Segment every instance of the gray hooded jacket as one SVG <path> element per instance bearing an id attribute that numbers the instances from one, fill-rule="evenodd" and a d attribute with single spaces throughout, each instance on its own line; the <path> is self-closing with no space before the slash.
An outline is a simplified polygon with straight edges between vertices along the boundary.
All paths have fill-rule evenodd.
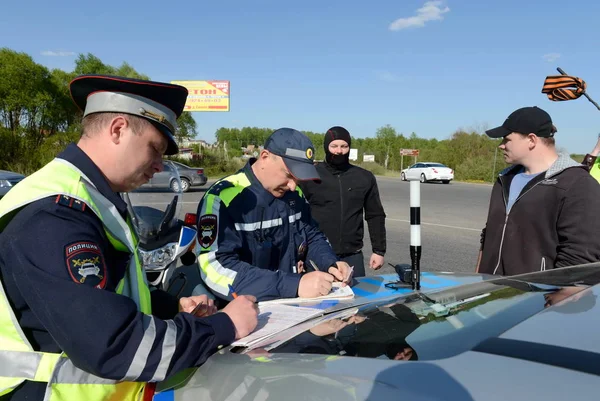
<path id="1" fill-rule="evenodd" d="M 479 272 L 488 274 L 511 275 L 600 261 L 600 186 L 596 180 L 590 176 L 585 167 L 564 154 L 560 156 L 545 173 L 537 176 L 526 185 L 509 211 L 505 210 L 512 178 L 521 170 L 522 166 L 512 166 L 501 172 L 493 188 L 486 227 L 482 233 L 482 256 Z"/>

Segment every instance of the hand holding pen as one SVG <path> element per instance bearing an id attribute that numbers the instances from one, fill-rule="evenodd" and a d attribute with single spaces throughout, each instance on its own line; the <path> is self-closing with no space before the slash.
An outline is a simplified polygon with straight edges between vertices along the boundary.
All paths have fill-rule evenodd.
<path id="1" fill-rule="evenodd" d="M 329 267 L 328 272 L 330 274 L 334 277 L 335 280 L 341 282 L 345 284 L 350 284 L 353 272 L 353 266 L 349 266 L 346 262 L 340 261 L 335 264 Z M 310 265 L 317 271 L 323 271 L 311 260 L 309 260 Z"/>
<path id="2" fill-rule="evenodd" d="M 235 338 L 239 339 L 244 337 L 251 333 L 256 328 L 258 321 L 258 309 L 256 297 L 249 295 L 239 295 L 231 283 L 228 285 L 230 296 L 234 299 L 221 311 L 229 316 L 235 328 Z"/>

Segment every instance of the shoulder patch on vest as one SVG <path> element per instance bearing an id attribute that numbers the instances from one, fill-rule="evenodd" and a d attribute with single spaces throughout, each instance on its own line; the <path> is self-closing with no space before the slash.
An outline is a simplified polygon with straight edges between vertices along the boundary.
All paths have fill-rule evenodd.
<path id="1" fill-rule="evenodd" d="M 209 192 L 217 196 L 225 189 L 234 187 L 233 183 L 225 179 L 222 180 L 216 183 L 210 188 Z"/>
<path id="2" fill-rule="evenodd" d="M 86 241 L 71 243 L 65 247 L 65 258 L 68 271 L 71 277 L 75 282 L 101 289 L 105 289 L 107 278 L 107 270 L 103 255 L 98 244 Z"/>
<path id="3" fill-rule="evenodd" d="M 76 210 L 83 211 L 86 209 L 86 204 L 83 202 L 77 199 L 64 195 L 57 195 L 57 196 L 54 202 L 60 205 L 68 207 Z"/>
<path id="4" fill-rule="evenodd" d="M 213 244 L 217 237 L 218 230 L 217 229 L 217 216 L 213 214 L 207 214 L 201 216 L 199 220 L 198 227 L 198 234 L 199 242 L 202 248 L 207 249 Z"/>

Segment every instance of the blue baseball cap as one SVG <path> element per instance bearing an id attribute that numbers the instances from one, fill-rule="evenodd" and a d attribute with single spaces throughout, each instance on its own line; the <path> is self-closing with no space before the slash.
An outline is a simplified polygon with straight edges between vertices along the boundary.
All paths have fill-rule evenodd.
<path id="1" fill-rule="evenodd" d="M 315 180 L 320 181 L 320 177 L 314 165 L 314 146 L 308 137 L 303 133 L 297 130 L 289 128 L 280 128 L 271 134 L 265 143 L 264 149 L 282 158 L 286 166 L 294 177 L 301 181 Z"/>

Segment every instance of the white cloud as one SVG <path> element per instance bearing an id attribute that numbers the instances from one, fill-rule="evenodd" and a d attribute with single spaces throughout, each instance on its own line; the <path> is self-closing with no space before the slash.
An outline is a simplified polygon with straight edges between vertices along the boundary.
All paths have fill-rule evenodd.
<path id="1" fill-rule="evenodd" d="M 42 51 L 41 54 L 45 56 L 57 56 L 61 57 L 68 56 L 74 56 L 75 54 L 75 52 L 67 51 L 55 51 L 45 50 L 47 51 Z"/>
<path id="2" fill-rule="evenodd" d="M 550 63 L 555 61 L 561 57 L 561 54 L 557 53 L 549 53 L 542 56 L 542 58 L 546 61 Z"/>
<path id="3" fill-rule="evenodd" d="M 376 71 L 376 75 L 378 79 L 383 81 L 390 82 L 399 82 L 403 80 L 398 76 L 388 71 L 382 70 L 380 71 Z"/>
<path id="4" fill-rule="evenodd" d="M 449 7 L 443 5 L 443 1 L 434 1 L 426 1 L 423 6 L 416 11 L 416 15 L 410 17 L 397 19 L 389 25 L 389 30 L 396 31 L 409 28 L 415 28 L 424 27 L 426 22 L 438 20 L 443 20 L 443 14 L 447 13 L 450 11 Z"/>

